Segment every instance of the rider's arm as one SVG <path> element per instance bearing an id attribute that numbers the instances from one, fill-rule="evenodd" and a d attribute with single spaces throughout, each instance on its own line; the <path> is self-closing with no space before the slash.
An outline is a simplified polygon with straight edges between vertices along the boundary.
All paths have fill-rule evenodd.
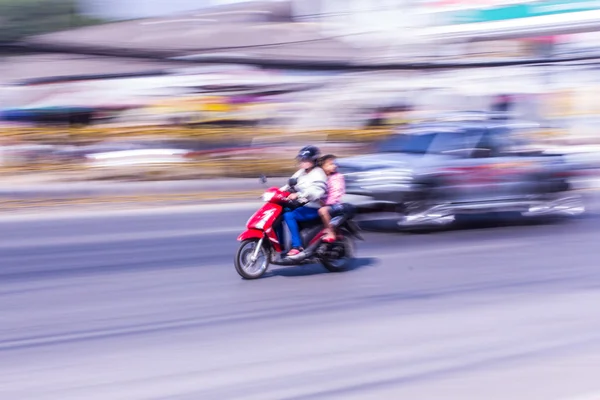
<path id="1" fill-rule="evenodd" d="M 289 191 L 291 189 L 287 183 L 278 190 L 282 191 Z M 304 170 L 300 170 L 293 174 L 291 178 L 298 178 L 298 177 L 302 172 Z"/>

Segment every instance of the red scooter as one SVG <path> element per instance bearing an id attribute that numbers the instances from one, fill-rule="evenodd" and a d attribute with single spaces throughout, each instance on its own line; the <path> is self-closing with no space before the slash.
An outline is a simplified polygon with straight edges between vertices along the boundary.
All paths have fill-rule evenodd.
<path id="1" fill-rule="evenodd" d="M 277 236 L 275 227 L 283 222 L 283 214 L 284 208 L 292 209 L 302 206 L 301 202 L 288 200 L 288 196 L 294 192 L 295 179 L 290 179 L 288 186 L 292 189 L 288 192 L 282 191 L 275 187 L 267 190 L 263 195 L 264 205 L 247 221 L 247 230 L 236 239 L 241 243 L 234 260 L 235 268 L 239 275 L 246 279 L 257 279 L 266 273 L 270 264 L 287 266 L 320 263 L 328 270 L 332 272 L 344 271 L 354 258 L 354 250 L 355 246 L 353 238 L 363 240 L 360 231 L 353 218 L 356 213 L 355 208 L 345 203 L 343 215 L 333 216 L 331 223 L 336 235 L 336 240 L 331 243 L 323 243 L 324 227 L 320 219 L 305 223 L 299 223 L 301 236 L 305 250 L 298 255 L 291 257 L 286 256 L 285 245 L 281 243 L 282 239 Z"/>

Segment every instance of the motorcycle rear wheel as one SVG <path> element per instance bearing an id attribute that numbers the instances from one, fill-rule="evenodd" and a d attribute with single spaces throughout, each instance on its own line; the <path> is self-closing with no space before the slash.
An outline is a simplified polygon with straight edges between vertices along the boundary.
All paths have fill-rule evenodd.
<path id="1" fill-rule="evenodd" d="M 340 241 L 344 247 L 344 254 L 341 258 L 335 259 L 324 258 L 320 260 L 322 264 L 329 272 L 341 272 L 346 270 L 350 265 L 354 259 L 354 242 L 350 237 L 346 236 Z"/>
<path id="2" fill-rule="evenodd" d="M 252 264 L 251 258 L 253 253 L 254 252 L 259 241 L 258 239 L 248 239 L 243 241 L 242 241 L 236 254 L 234 261 L 235 269 L 242 278 L 250 280 L 253 279 L 257 279 L 264 275 L 268 269 L 269 265 L 269 258 L 268 253 L 263 245 L 259 251 L 257 260 Z"/>

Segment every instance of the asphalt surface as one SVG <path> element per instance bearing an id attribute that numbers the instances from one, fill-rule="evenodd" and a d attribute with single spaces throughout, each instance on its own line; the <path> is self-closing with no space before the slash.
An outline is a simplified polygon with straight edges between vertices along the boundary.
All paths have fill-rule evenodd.
<path id="1" fill-rule="evenodd" d="M 600 341 L 600 257 L 598 253 L 600 217 L 595 208 L 587 218 L 539 223 L 477 223 L 446 231 L 412 234 L 395 232 L 380 222 L 366 222 L 366 241 L 358 243 L 357 260 L 349 272 L 333 274 L 318 266 L 273 269 L 265 278 L 254 281 L 240 280 L 232 265 L 236 237 L 254 208 L 237 204 L 152 210 L 34 215 L 2 215 L 0 227 L 0 399 L 112 400 L 283 399 L 354 399 L 565 400 L 599 391 Z"/>

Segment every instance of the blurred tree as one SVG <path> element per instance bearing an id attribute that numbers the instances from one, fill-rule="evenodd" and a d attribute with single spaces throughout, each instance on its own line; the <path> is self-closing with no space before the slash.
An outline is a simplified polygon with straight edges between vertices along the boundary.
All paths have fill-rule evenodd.
<path id="1" fill-rule="evenodd" d="M 77 9 L 76 0 L 0 0 L 0 42 L 11 42 L 30 35 L 46 33 L 101 23 L 102 21 L 89 18 L 78 14 Z"/>

